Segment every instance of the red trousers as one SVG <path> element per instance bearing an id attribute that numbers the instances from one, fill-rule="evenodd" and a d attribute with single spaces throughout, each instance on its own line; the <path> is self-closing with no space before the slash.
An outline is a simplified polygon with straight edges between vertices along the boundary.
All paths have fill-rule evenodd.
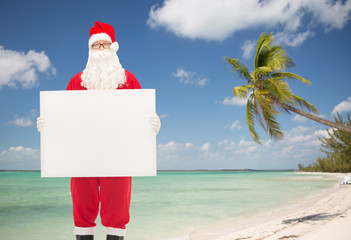
<path id="1" fill-rule="evenodd" d="M 131 195 L 131 177 L 83 177 L 81 178 L 71 178 L 71 192 L 72 198 L 74 223 L 76 227 L 87 228 L 96 226 L 95 222 L 99 209 L 99 203 L 101 203 L 100 213 L 102 225 L 112 228 L 125 229 L 126 225 L 129 221 L 129 211 Z"/>

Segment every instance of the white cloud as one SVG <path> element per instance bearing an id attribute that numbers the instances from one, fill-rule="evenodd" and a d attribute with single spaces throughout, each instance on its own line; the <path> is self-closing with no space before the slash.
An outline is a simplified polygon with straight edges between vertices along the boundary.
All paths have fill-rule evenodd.
<path id="1" fill-rule="evenodd" d="M 52 66 L 48 57 L 44 51 L 38 52 L 31 50 L 27 53 L 20 52 L 13 50 L 8 50 L 3 48 L 3 46 L 0 46 L 0 90 L 3 86 L 16 87 L 20 85 L 24 88 L 30 88 L 38 84 L 38 72 L 43 73 L 51 71 L 54 75 L 56 71 Z"/>
<path id="2" fill-rule="evenodd" d="M 262 144 L 260 145 L 254 142 L 251 138 L 247 139 L 244 137 L 237 135 L 237 140 L 226 138 L 222 140 L 211 141 L 205 140 L 196 146 L 192 143 L 178 143 L 171 141 L 168 143 L 158 145 L 158 168 L 161 169 L 296 169 L 299 162 L 306 166 L 313 162 L 320 156 L 325 156 L 320 150 L 320 142 L 318 137 L 328 137 L 327 131 L 322 128 L 309 128 L 300 125 L 285 132 L 285 138 L 279 141 L 275 141 L 270 139 L 262 139 Z"/>
<path id="3" fill-rule="evenodd" d="M 169 116 L 169 114 L 161 114 L 160 117 L 160 119 L 163 119 Z"/>
<path id="4" fill-rule="evenodd" d="M 236 149 L 235 150 L 235 154 L 241 154 L 246 156 L 246 157 L 250 156 L 253 157 L 255 153 L 256 155 L 257 153 L 258 148 L 259 150 L 259 146 L 253 145 L 255 146 L 246 146 L 244 147 L 239 145 L 240 147 Z"/>
<path id="5" fill-rule="evenodd" d="M 167 152 L 172 151 L 170 152 L 179 151 L 183 146 L 183 144 L 177 143 L 173 141 L 171 141 L 165 144 L 158 144 L 157 147 L 159 151 L 163 152 Z"/>
<path id="6" fill-rule="evenodd" d="M 324 1 L 317 0 L 309 1 L 303 1 L 306 5 L 309 11 L 313 14 L 313 18 L 315 22 L 319 22 L 326 27 L 327 32 L 328 31 L 334 28 L 340 29 L 350 20 L 351 2 L 350 0 L 343 1 L 339 1 L 322 0 Z"/>
<path id="7" fill-rule="evenodd" d="M 262 28 L 283 27 L 285 31 L 294 33 L 303 28 L 309 28 L 321 25 L 328 31 L 334 28 L 340 29 L 350 20 L 351 0 L 341 1 L 319 0 L 298 1 L 294 0 L 272 0 L 268 1 L 246 0 L 182 0 L 165 0 L 162 5 L 155 5 L 151 8 L 147 22 L 150 27 L 154 29 L 161 27 L 178 36 L 193 39 L 200 39 L 221 41 L 229 37 L 239 31 L 252 28 Z M 297 44 L 307 37 L 303 34 L 298 37 L 289 38 L 292 44 Z"/>
<path id="8" fill-rule="evenodd" d="M 290 155 L 293 148 L 293 146 L 285 146 L 287 147 L 283 147 L 281 155 L 282 154 L 284 156 L 288 155 L 289 153 Z"/>
<path id="9" fill-rule="evenodd" d="M 17 147 L 11 147 L 10 146 L 9 151 L 15 152 L 19 152 L 24 150 L 24 147 L 23 146 L 19 146 Z M 27 151 L 31 151 L 33 149 L 29 148 L 26 148 Z"/>
<path id="10" fill-rule="evenodd" d="M 271 145 L 273 141 L 271 140 L 273 139 L 268 139 L 268 140 L 263 142 L 262 145 L 264 145 L 264 146 L 269 148 Z"/>
<path id="11" fill-rule="evenodd" d="M 193 143 L 187 142 L 185 144 L 181 143 L 176 143 L 175 141 L 171 141 L 165 144 L 159 144 L 157 145 L 158 151 L 163 153 L 176 152 L 181 152 L 185 150 L 194 148 L 195 146 Z"/>
<path id="12" fill-rule="evenodd" d="M 209 80 L 206 78 L 200 77 L 198 73 L 189 71 L 185 71 L 184 69 L 180 68 L 176 69 L 178 70 L 172 75 L 174 76 L 178 78 L 179 78 L 179 82 L 185 84 L 201 86 L 205 86 L 206 84 Z"/>
<path id="13" fill-rule="evenodd" d="M 9 123 L 22 127 L 28 127 L 33 125 L 35 123 L 32 120 L 26 117 L 22 117 L 24 118 L 15 118 L 15 120 Z"/>
<path id="14" fill-rule="evenodd" d="M 30 113 L 26 116 L 25 117 L 21 117 L 15 116 L 15 118 L 14 120 L 9 123 L 21 127 L 26 127 L 33 126 L 35 121 L 35 119 L 38 115 L 38 112 L 36 110 L 32 109 Z"/>
<path id="15" fill-rule="evenodd" d="M 241 125 L 239 120 L 236 120 L 234 123 L 225 125 L 224 128 L 229 128 L 229 129 L 234 131 L 236 130 L 240 130 L 242 126 Z"/>
<path id="16" fill-rule="evenodd" d="M 211 146 L 211 144 L 210 143 L 206 143 L 202 145 L 199 150 L 202 151 L 206 151 L 210 150 Z"/>
<path id="17" fill-rule="evenodd" d="M 302 126 L 298 126 L 286 132 L 284 140 L 276 141 L 262 139 L 262 145 L 257 144 L 253 140 L 240 137 L 236 141 L 228 138 L 215 142 L 208 141 L 203 143 L 196 147 L 191 143 L 177 143 L 173 141 L 166 144 L 158 144 L 158 166 L 162 169 L 245 169 L 249 168 L 254 169 L 296 169 L 298 163 L 303 163 L 305 166 L 316 160 L 320 156 L 324 156 L 320 149 L 320 142 L 318 137 L 328 137 L 327 130 L 313 129 Z"/>
<path id="18" fill-rule="evenodd" d="M 38 151 L 29 147 L 18 146 L 16 147 L 10 147 L 9 149 L 5 150 L 3 150 L 0 154 L 0 160 L 4 160 L 4 157 L 7 156 L 17 154 L 31 155 L 37 152 Z M 20 155 L 16 155 L 17 158 Z"/>
<path id="19" fill-rule="evenodd" d="M 315 34 L 309 30 L 305 31 L 307 32 L 297 34 L 289 32 L 280 32 L 276 34 L 275 33 L 273 37 L 275 41 L 275 42 L 280 44 L 283 45 L 294 47 L 296 47 L 300 45 L 306 40 L 309 38 L 314 36 Z"/>
<path id="20" fill-rule="evenodd" d="M 239 146 L 244 147 L 256 146 L 257 144 L 253 141 L 247 141 L 242 139 L 242 140 L 239 141 Z"/>
<path id="21" fill-rule="evenodd" d="M 328 131 L 326 130 L 318 130 L 320 131 L 315 131 L 313 134 L 318 137 L 329 138 L 330 136 L 328 135 Z M 329 132 L 333 133 L 333 129 L 331 128 L 327 130 L 329 130 Z"/>
<path id="22" fill-rule="evenodd" d="M 219 151 L 211 152 L 206 151 L 205 153 L 204 151 L 204 159 L 209 160 L 214 163 L 216 167 L 215 166 L 215 169 L 218 169 L 218 165 L 216 166 L 216 162 L 218 164 L 218 162 L 221 161 L 225 160 L 225 156 Z"/>
<path id="23" fill-rule="evenodd" d="M 242 53 L 243 58 L 248 59 L 252 57 L 255 49 L 256 43 L 255 41 L 247 40 L 246 40 L 241 47 L 242 51 L 243 49 L 243 55 Z"/>
<path id="24" fill-rule="evenodd" d="M 292 121 L 299 122 L 308 122 L 306 121 L 311 120 L 312 122 L 312 120 L 308 118 L 298 114 L 296 114 L 292 119 Z M 321 114 L 317 114 L 311 113 L 314 115 L 320 118 L 326 118 L 326 116 Z"/>
<path id="25" fill-rule="evenodd" d="M 320 142 L 318 137 L 327 137 L 327 130 L 313 130 L 309 128 L 301 126 L 297 127 L 292 129 L 285 134 L 285 138 L 279 141 L 263 140 L 261 145 L 257 144 L 252 141 L 249 141 L 242 139 L 228 152 L 235 156 L 240 156 L 240 159 L 254 163 L 254 168 L 259 168 L 256 166 L 260 166 L 260 162 L 264 163 L 261 167 L 266 169 L 269 168 L 274 169 L 281 168 L 278 166 L 285 166 L 282 168 L 289 168 L 287 167 L 296 168 L 298 163 L 303 162 L 307 162 L 309 163 L 316 160 L 316 158 L 322 154 L 320 151 Z M 226 141 L 223 141 L 221 146 L 225 146 Z M 243 168 L 250 168 L 248 165 Z"/>
<path id="26" fill-rule="evenodd" d="M 300 135 L 306 133 L 309 129 L 308 127 L 304 127 L 300 125 L 299 126 L 292 129 L 288 132 L 288 136 L 291 135 Z"/>
<path id="27" fill-rule="evenodd" d="M 284 142 L 285 142 L 290 145 L 309 146 L 319 146 L 320 144 L 318 137 L 324 137 L 328 136 L 327 131 L 325 130 L 319 130 L 314 132 L 310 132 L 310 129 L 306 127 L 300 126 L 297 127 L 292 129 L 285 135 Z"/>
<path id="28" fill-rule="evenodd" d="M 348 97 L 347 100 L 343 101 L 334 107 L 333 111 L 332 112 L 333 115 L 336 115 L 338 111 L 339 113 L 346 112 L 350 112 L 351 110 L 351 97 Z"/>
<path id="29" fill-rule="evenodd" d="M 301 115 L 297 114 L 292 118 L 293 121 L 300 122 L 306 122 L 307 120 L 307 118 Z"/>
<path id="30" fill-rule="evenodd" d="M 225 97 L 225 99 L 221 102 L 220 103 L 224 105 L 231 106 L 245 106 L 247 102 L 247 99 L 244 99 L 238 98 L 234 96 L 232 97 Z"/>
<path id="31" fill-rule="evenodd" d="M 227 140 L 229 139 L 224 139 L 224 140 L 218 143 L 218 147 L 222 148 L 224 150 L 233 150 L 236 146 L 236 145 L 234 141 Z"/>
<path id="32" fill-rule="evenodd" d="M 193 148 L 194 146 L 194 144 L 192 143 L 187 142 L 186 144 L 185 142 L 185 148 Z"/>
<path id="33" fill-rule="evenodd" d="M 10 170 L 39 170 L 40 168 L 40 163 L 39 150 L 33 149 L 29 147 L 17 146 L 12 146 L 7 149 L 0 152 L 0 161 L 1 169 Z"/>
<path id="34" fill-rule="evenodd" d="M 237 130 L 241 129 L 240 121 L 238 120 L 236 120 L 230 127 L 231 130 L 234 130 L 239 129 Z"/>

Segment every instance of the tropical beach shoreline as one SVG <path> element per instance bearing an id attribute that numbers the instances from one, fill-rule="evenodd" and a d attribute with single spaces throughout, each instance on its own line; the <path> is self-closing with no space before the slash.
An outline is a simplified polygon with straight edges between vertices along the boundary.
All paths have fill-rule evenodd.
<path id="1" fill-rule="evenodd" d="M 281 230 L 295 229 L 287 227 L 298 225 L 299 220 L 304 225 L 319 223 L 322 219 L 329 223 L 332 217 L 344 221 L 343 216 L 347 216 L 342 207 L 344 200 L 350 202 L 350 198 L 340 193 L 351 194 L 343 191 L 351 189 L 351 185 L 339 185 L 345 175 L 307 174 L 296 174 L 291 171 L 287 172 L 254 171 L 240 172 L 223 171 L 211 172 L 185 172 L 159 173 L 157 177 L 147 177 L 133 178 L 133 201 L 131 205 L 132 220 L 129 225 L 126 239 L 135 240 L 148 240 L 151 235 L 153 239 L 166 240 L 194 240 L 257 239 L 300 239 L 290 237 L 301 233 L 294 231 L 288 233 Z M 69 178 L 41 178 L 39 172 L 0 172 L 1 187 L 0 204 L 0 231 L 3 240 L 17 239 L 18 233 L 15 229 L 23 229 L 26 233 L 26 239 L 45 240 L 49 234 L 52 240 L 71 239 L 73 235 L 72 230 L 73 223 L 71 199 L 69 189 Z M 96 239 L 105 239 L 105 231 L 98 216 Z M 325 203 L 318 204 L 326 207 L 324 212 L 310 211 L 311 206 L 321 210 L 317 203 L 324 199 Z M 274 235 L 270 238 L 264 238 L 268 233 L 261 230 L 277 231 L 280 235 Z M 329 203 L 340 203 L 339 216 L 334 216 L 336 206 Z M 326 200 L 326 196 L 339 197 L 338 202 Z M 329 227 L 334 229 L 335 225 L 342 229 L 342 224 L 337 221 Z M 324 223 L 321 228 L 328 229 Z M 312 218 L 312 214 L 321 214 Z M 320 227 L 314 230 L 320 231 Z M 311 228 L 307 230 L 312 233 Z"/>
<path id="2" fill-rule="evenodd" d="M 314 193 L 287 206 L 277 208 L 267 212 L 259 213 L 254 216 L 248 216 L 232 222 L 221 223 L 216 226 L 204 229 L 199 229 L 192 232 L 189 236 L 189 240 L 240 240 L 244 239 L 255 240 L 273 240 L 286 239 L 290 240 L 294 239 L 309 240 L 328 240 L 333 239 L 337 240 L 350 239 L 351 235 L 351 231 L 349 227 L 351 223 L 351 185 L 345 185 L 341 184 L 345 176 L 350 176 L 350 173 L 312 173 L 296 172 L 296 174 L 301 174 L 301 177 L 328 178 L 335 180 L 335 184 L 333 187 Z"/>

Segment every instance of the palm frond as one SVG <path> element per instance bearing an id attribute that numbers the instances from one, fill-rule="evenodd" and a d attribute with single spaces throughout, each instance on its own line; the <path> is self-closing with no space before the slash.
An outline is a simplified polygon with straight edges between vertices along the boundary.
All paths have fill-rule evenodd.
<path id="1" fill-rule="evenodd" d="M 301 98 L 295 95 L 293 95 L 294 98 L 299 105 L 306 108 L 308 110 L 314 113 L 319 113 L 318 109 L 312 104 Z"/>
<path id="2" fill-rule="evenodd" d="M 259 107 L 260 111 L 258 116 L 260 121 L 261 126 L 263 127 L 265 131 L 269 134 L 271 138 L 276 139 L 283 137 L 283 134 L 281 130 L 280 125 L 275 116 L 281 113 L 277 110 L 277 106 L 268 98 L 266 94 L 267 90 L 262 90 L 260 91 L 254 91 L 254 98 L 255 102 Z"/>
<path id="3" fill-rule="evenodd" d="M 265 64 L 270 67 L 271 67 L 277 71 L 280 71 L 285 69 L 286 68 L 295 66 L 295 64 L 293 60 L 288 56 L 285 50 L 282 46 L 278 45 L 273 45 L 272 43 L 272 45 L 269 52 L 267 52 L 267 60 Z"/>
<path id="4" fill-rule="evenodd" d="M 291 80 L 298 80 L 308 85 L 311 85 L 311 82 L 300 76 L 296 74 L 289 72 L 276 72 L 271 75 L 274 78 L 278 78 L 283 79 L 287 78 Z"/>
<path id="5" fill-rule="evenodd" d="M 257 143 L 261 144 L 259 135 L 258 134 L 255 129 L 255 112 L 254 108 L 253 99 L 254 98 L 250 97 L 247 102 L 246 109 L 246 114 L 247 124 L 248 128 L 253 140 Z"/>
<path id="6" fill-rule="evenodd" d="M 293 104 L 294 102 L 293 98 L 291 95 L 291 90 L 289 86 L 286 82 L 281 80 L 278 78 L 269 78 L 264 81 L 265 90 L 266 88 L 268 92 L 269 90 L 269 95 L 274 97 L 277 101 L 280 101 L 285 103 L 289 103 Z"/>
<path id="7" fill-rule="evenodd" d="M 249 84 L 249 85 L 238 86 L 234 88 L 233 87 L 233 92 L 234 96 L 238 97 L 239 98 L 243 99 L 247 98 L 247 97 L 249 90 L 254 88 L 254 86 Z"/>
<path id="8" fill-rule="evenodd" d="M 271 37 L 273 33 L 268 34 L 264 33 L 262 33 L 259 38 L 257 43 L 256 52 L 254 63 L 254 67 L 255 69 L 259 67 L 264 66 L 264 64 L 266 57 L 267 53 L 266 55 L 267 50 L 269 50 L 272 41 L 273 41 Z"/>
<path id="9" fill-rule="evenodd" d="M 255 57 L 254 64 L 255 69 L 262 66 L 271 67 L 277 71 L 279 71 L 295 66 L 293 59 L 288 56 L 283 46 L 278 45 L 273 43 L 274 40 L 272 36 L 273 33 L 268 34 L 262 33 L 259 38 L 257 44 L 256 53 Z"/>
<path id="10" fill-rule="evenodd" d="M 263 76 L 266 77 L 273 73 L 274 70 L 270 67 L 263 66 L 256 68 L 253 72 L 253 73 L 256 79 L 262 79 Z"/>
<path id="11" fill-rule="evenodd" d="M 263 115 L 265 111 L 274 111 L 275 106 L 274 108 L 273 104 L 272 106 L 268 98 L 266 98 L 268 92 L 265 90 L 255 90 L 253 93 L 254 106 L 255 114 L 262 128 L 267 132 L 268 129 L 267 126 L 266 120 L 264 119 L 264 115 Z M 278 112 L 274 112 L 277 114 L 278 114 Z"/>
<path id="12" fill-rule="evenodd" d="M 276 110 L 276 106 L 268 99 L 262 95 L 261 95 L 256 94 L 256 99 L 260 106 L 261 110 L 261 117 L 265 127 L 264 126 L 265 131 L 269 134 L 271 138 L 276 139 L 282 138 L 283 134 L 281 130 L 280 125 L 275 116 L 279 114 L 279 111 Z"/>
<path id="13" fill-rule="evenodd" d="M 263 118 L 262 111 L 263 111 L 261 107 L 259 102 L 255 96 L 253 100 L 254 107 L 254 111 L 257 119 L 261 126 L 264 130 L 265 131 L 267 131 L 267 128 L 265 122 Z"/>
<path id="14" fill-rule="evenodd" d="M 250 74 L 248 68 L 244 65 L 246 64 L 241 63 L 239 59 L 232 59 L 228 57 L 225 57 L 225 61 L 232 65 L 232 71 L 238 73 L 240 77 L 244 78 L 245 79 L 250 83 L 252 82 Z"/>
<path id="15" fill-rule="evenodd" d="M 267 130 L 269 134 L 270 137 L 274 139 L 281 139 L 284 135 L 282 131 L 279 123 L 277 120 L 276 116 L 273 112 L 269 111 L 263 111 L 263 115 L 267 126 Z"/>

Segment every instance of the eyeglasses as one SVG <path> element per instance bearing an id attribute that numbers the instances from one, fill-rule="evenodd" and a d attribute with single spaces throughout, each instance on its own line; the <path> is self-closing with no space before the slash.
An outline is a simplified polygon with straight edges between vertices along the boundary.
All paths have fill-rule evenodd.
<path id="1" fill-rule="evenodd" d="M 107 42 L 102 42 L 104 43 L 96 43 L 92 44 L 92 48 L 95 49 L 100 49 L 101 46 L 105 49 L 110 47 L 111 43 Z"/>

